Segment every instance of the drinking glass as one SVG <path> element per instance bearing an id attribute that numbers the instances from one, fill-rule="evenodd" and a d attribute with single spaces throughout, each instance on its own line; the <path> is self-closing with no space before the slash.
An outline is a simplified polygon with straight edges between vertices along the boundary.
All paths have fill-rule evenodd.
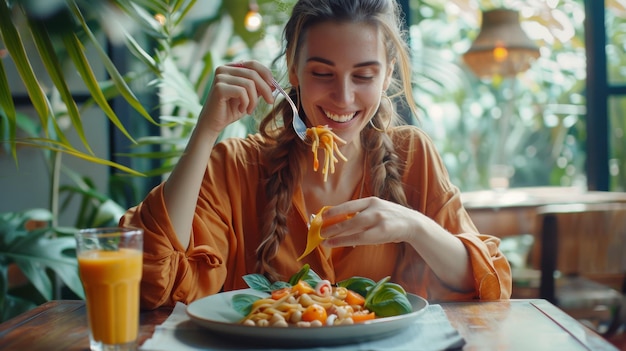
<path id="1" fill-rule="evenodd" d="M 111 351 L 136 350 L 139 324 L 139 290 L 142 271 L 143 229 L 109 227 L 107 228 L 92 228 L 79 230 L 76 234 L 78 266 L 80 278 L 85 292 L 90 342 L 91 351 Z"/>
<path id="2" fill-rule="evenodd" d="M 510 180 L 514 174 L 515 171 L 513 167 L 505 164 L 492 164 L 489 169 L 489 184 L 492 190 L 499 192 L 503 192 L 508 189 L 510 184 Z"/>

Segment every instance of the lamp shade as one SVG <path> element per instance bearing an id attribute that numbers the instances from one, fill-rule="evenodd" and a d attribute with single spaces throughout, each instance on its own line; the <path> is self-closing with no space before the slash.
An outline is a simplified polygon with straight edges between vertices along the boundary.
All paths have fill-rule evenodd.
<path id="1" fill-rule="evenodd" d="M 528 37 L 522 29 L 519 20 L 519 15 L 517 11 L 508 9 L 496 9 L 483 12 L 481 30 L 470 48 L 463 56 L 464 62 L 478 77 L 485 78 L 498 75 L 507 76 L 513 76 L 528 69 L 533 61 L 539 57 L 539 48 Z"/>

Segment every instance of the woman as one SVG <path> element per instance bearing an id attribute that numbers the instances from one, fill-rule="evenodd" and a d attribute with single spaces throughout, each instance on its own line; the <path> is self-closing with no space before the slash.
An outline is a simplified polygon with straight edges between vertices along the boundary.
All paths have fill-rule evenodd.
<path id="1" fill-rule="evenodd" d="M 376 280 L 387 276 L 410 292 L 433 300 L 509 298 L 511 289 L 510 267 L 498 248 L 499 239 L 478 233 L 461 203 L 459 190 L 452 184 L 431 140 L 415 126 L 395 126 L 397 118 L 390 97 L 403 96 L 415 113 L 411 90 L 409 58 L 399 21 L 399 9 L 394 0 L 299 0 L 285 28 L 285 52 L 291 95 L 308 127 L 325 125 L 346 142 L 338 148 L 347 160 L 338 162 L 334 173 L 324 176 L 313 168 L 311 146 L 298 138 L 291 127 L 292 111 L 284 100 L 260 124 L 260 132 L 245 139 L 230 139 L 215 145 L 216 138 L 227 125 L 254 111 L 261 99 L 274 104 L 271 70 L 256 62 L 233 63 L 216 68 L 214 82 L 184 154 L 169 177 L 121 219 L 121 225 L 140 227 L 145 231 L 144 268 L 141 291 L 143 308 L 152 308 L 181 301 L 185 303 L 224 290 L 246 288 L 242 275 L 260 272 L 272 280 L 286 280 L 307 262 L 318 275 L 333 282 L 360 275 Z M 324 206 L 332 206 L 323 214 L 323 218 L 350 218 L 322 228 L 323 244 L 300 261 L 296 260 L 305 249 L 308 219 Z"/>

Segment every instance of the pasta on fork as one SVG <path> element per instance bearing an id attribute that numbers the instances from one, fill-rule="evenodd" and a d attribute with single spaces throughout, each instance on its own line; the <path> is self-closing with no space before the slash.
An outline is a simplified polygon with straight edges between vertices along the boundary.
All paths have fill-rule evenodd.
<path id="1" fill-rule="evenodd" d="M 331 131 L 331 129 L 326 126 L 317 126 L 306 129 L 307 136 L 312 142 L 312 151 L 314 155 L 314 161 L 313 168 L 315 172 L 319 169 L 318 148 L 322 148 L 324 152 L 324 164 L 322 169 L 322 173 L 324 176 L 324 181 L 327 181 L 328 176 L 328 172 L 334 173 L 335 169 L 335 165 L 338 161 L 338 156 L 342 161 L 347 161 L 347 158 L 338 150 L 338 144 L 346 144 L 346 142 Z"/>

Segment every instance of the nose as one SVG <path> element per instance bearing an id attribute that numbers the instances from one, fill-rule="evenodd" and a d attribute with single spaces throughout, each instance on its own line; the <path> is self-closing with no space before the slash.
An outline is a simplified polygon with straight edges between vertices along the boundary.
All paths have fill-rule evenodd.
<path id="1" fill-rule="evenodd" d="M 354 87 L 349 77 L 342 78 L 338 78 L 334 86 L 332 91 L 331 96 L 335 102 L 339 106 L 347 106 L 351 104 L 354 100 Z"/>

